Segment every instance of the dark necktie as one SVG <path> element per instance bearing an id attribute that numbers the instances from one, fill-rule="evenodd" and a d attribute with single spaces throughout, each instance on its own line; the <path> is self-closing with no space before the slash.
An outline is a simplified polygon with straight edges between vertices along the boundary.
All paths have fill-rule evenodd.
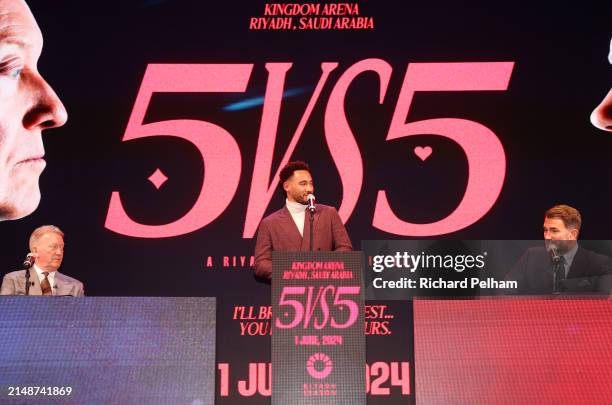
<path id="1" fill-rule="evenodd" d="M 565 260 L 564 256 L 560 256 L 558 262 L 554 264 L 553 271 L 554 269 L 554 292 L 561 292 L 564 288 L 563 281 L 566 277 L 565 270 Z"/>
<path id="2" fill-rule="evenodd" d="M 46 296 L 51 295 L 52 295 L 52 292 L 50 284 L 48 278 L 49 273 L 47 272 L 43 272 L 44 278 L 40 283 L 42 291 L 42 294 Z"/>

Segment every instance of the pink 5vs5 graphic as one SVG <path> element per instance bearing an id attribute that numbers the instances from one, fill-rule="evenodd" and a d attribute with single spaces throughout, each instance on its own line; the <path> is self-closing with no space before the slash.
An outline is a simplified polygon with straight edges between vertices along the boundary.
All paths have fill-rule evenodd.
<path id="1" fill-rule="evenodd" d="M 447 138 L 457 143 L 463 150 L 467 159 L 469 175 L 464 195 L 456 209 L 443 219 L 430 223 L 418 224 L 405 221 L 395 215 L 389 203 L 385 190 L 378 190 L 371 226 L 389 233 L 406 236 L 429 236 L 445 234 L 465 228 L 482 218 L 491 208 L 499 196 L 505 178 L 506 160 L 503 148 L 497 136 L 491 129 L 475 121 L 456 118 L 440 118 L 406 122 L 414 94 L 420 92 L 506 91 L 515 62 L 467 62 L 463 63 L 409 63 L 386 137 L 387 141 L 412 136 L 432 134 Z M 176 221 L 158 226 L 139 223 L 130 218 L 122 203 L 119 190 L 111 194 L 105 225 L 107 229 L 124 235 L 145 238 L 173 237 L 202 229 L 221 215 L 228 206 L 236 193 L 242 169 L 242 158 L 235 137 L 220 125 L 200 120 L 176 119 L 143 124 L 146 111 L 153 93 L 174 92 L 245 92 L 254 64 L 149 64 L 146 70 L 122 141 L 159 136 L 178 137 L 192 143 L 199 152 L 206 168 L 199 195 L 190 210 Z M 268 78 L 243 233 L 243 238 L 252 238 L 278 185 L 278 172 L 289 160 L 331 73 L 338 66 L 338 62 L 323 62 L 321 66 L 321 75 L 289 144 L 273 175 L 272 164 L 286 76 L 293 63 L 267 63 Z M 336 82 L 328 98 L 324 118 L 324 133 L 327 145 L 339 173 L 342 186 L 342 199 L 338 212 L 344 223 L 349 219 L 357 203 L 363 184 L 363 163 L 355 135 L 351 129 L 344 107 L 348 87 L 357 77 L 367 72 L 374 72 L 380 79 L 379 104 L 383 104 L 393 70 L 388 63 L 380 59 L 365 59 L 349 67 Z"/>

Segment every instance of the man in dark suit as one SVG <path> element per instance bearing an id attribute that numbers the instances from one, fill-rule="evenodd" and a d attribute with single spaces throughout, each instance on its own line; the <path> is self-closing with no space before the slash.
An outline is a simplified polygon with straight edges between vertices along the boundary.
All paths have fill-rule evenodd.
<path id="1" fill-rule="evenodd" d="M 519 293 L 535 295 L 557 293 L 609 293 L 612 289 L 612 260 L 607 256 L 596 253 L 580 247 L 577 242 L 581 224 L 581 215 L 575 208 L 565 205 L 558 205 L 548 210 L 545 214 L 543 227 L 545 247 L 533 247 L 528 249 L 514 266 L 507 279 L 517 281 Z"/>
<path id="2" fill-rule="evenodd" d="M 84 288 L 81 282 L 57 271 L 63 261 L 64 245 L 64 234 L 57 226 L 46 225 L 35 229 L 30 238 L 30 250 L 35 257 L 35 261 L 30 271 L 30 284 L 29 295 L 84 296 Z M 26 270 L 20 270 L 5 274 L 0 290 L 0 295 L 25 295 L 26 287 Z"/>
<path id="3" fill-rule="evenodd" d="M 310 251 L 310 218 L 311 212 L 307 210 L 308 196 L 314 192 L 313 182 L 308 165 L 304 162 L 296 161 L 287 164 L 280 172 L 280 182 L 286 194 L 286 205 L 262 220 L 259 226 L 256 243 L 254 269 L 256 276 L 271 279 L 272 275 L 272 251 Z M 317 203 L 314 213 L 313 230 L 313 251 L 352 251 L 352 244 L 344 226 L 335 208 Z"/>

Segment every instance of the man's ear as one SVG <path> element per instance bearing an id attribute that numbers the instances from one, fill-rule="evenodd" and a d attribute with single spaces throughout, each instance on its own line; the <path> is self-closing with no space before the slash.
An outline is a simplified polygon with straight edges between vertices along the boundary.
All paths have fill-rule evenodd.
<path id="1" fill-rule="evenodd" d="M 579 231 L 579 230 L 575 228 L 571 228 L 573 229 L 570 229 L 570 233 L 572 236 L 574 241 L 578 239 Z"/>
<path id="2" fill-rule="evenodd" d="M 289 186 L 288 181 L 284 181 L 286 182 L 283 182 L 283 188 L 286 192 L 288 190 Z"/>

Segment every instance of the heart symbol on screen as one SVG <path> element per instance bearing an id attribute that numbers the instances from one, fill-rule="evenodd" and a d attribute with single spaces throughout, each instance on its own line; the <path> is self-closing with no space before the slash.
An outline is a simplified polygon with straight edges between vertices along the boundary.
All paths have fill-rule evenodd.
<path id="1" fill-rule="evenodd" d="M 414 153 L 423 161 L 424 161 L 430 156 L 432 152 L 432 148 L 429 146 L 424 147 L 418 146 L 414 148 Z"/>

